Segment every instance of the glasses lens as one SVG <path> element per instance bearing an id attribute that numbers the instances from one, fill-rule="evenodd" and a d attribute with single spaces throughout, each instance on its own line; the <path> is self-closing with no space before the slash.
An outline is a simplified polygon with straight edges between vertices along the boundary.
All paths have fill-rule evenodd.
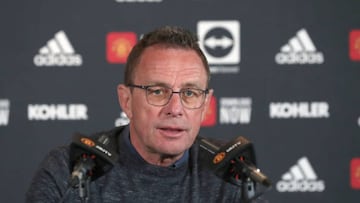
<path id="1" fill-rule="evenodd" d="M 180 91 L 182 102 L 185 107 L 190 108 L 199 108 L 201 107 L 203 103 L 205 98 L 205 94 L 203 90 L 195 89 L 191 88 L 187 88 Z"/>
<path id="2" fill-rule="evenodd" d="M 168 101 L 172 93 L 172 90 L 169 88 L 161 86 L 151 86 L 146 89 L 147 93 L 147 99 L 149 103 L 153 105 L 160 106 L 165 105 Z"/>
<path id="3" fill-rule="evenodd" d="M 174 93 L 172 89 L 168 87 L 162 86 L 148 86 L 146 89 L 146 94 L 147 102 L 152 105 L 157 106 L 162 106 L 166 105 L 169 101 L 173 93 Z M 180 92 L 174 92 L 180 94 L 181 102 L 184 107 L 192 109 L 199 108 L 203 105 L 205 98 L 205 91 L 199 89 L 191 88 L 188 88 L 180 90 Z"/>

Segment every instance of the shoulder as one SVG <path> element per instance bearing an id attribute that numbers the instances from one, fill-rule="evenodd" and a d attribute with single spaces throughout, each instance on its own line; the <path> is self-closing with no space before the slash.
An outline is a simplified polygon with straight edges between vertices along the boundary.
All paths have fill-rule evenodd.
<path id="1" fill-rule="evenodd" d="M 38 171 L 42 171 L 49 175 L 53 175 L 57 177 L 69 177 L 70 173 L 70 164 L 71 166 L 70 159 L 71 145 L 66 145 L 64 146 L 60 146 L 53 149 L 46 154 L 45 157 L 39 166 Z M 94 134 L 90 136 L 95 139 L 101 136 L 101 135 L 105 135 L 109 137 L 111 139 L 117 139 L 119 135 L 124 129 L 123 125 L 122 127 L 118 127 L 107 131 L 103 131 L 98 133 L 94 133 Z M 115 148 L 117 146 L 117 142 L 111 142 L 110 144 L 114 145 Z"/>
<path id="2" fill-rule="evenodd" d="M 125 126 L 120 126 L 113 128 L 109 130 L 100 131 L 92 134 L 90 136 L 92 139 L 97 140 L 101 137 L 104 136 L 110 139 L 109 141 L 113 141 L 118 140 L 119 137 L 129 132 L 129 126 L 127 125 L 123 125 Z"/>
<path id="3" fill-rule="evenodd" d="M 40 165 L 40 169 L 41 168 L 48 170 L 54 169 L 57 168 L 63 168 L 64 166 L 68 166 L 69 152 L 70 149 L 69 146 L 61 146 L 57 147 L 48 152 L 43 160 Z"/>

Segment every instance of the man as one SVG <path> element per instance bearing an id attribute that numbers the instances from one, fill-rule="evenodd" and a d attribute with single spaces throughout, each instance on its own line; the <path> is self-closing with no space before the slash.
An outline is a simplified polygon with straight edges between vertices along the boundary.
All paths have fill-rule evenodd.
<path id="1" fill-rule="evenodd" d="M 240 202 L 241 195 L 240 188 L 224 181 L 216 176 L 201 162 L 199 145 L 194 141 L 200 130 L 200 125 L 206 113 L 213 90 L 208 89 L 210 74 L 206 58 L 198 46 L 196 37 L 186 30 L 176 27 L 163 27 L 145 35 L 137 45 L 131 50 L 126 67 L 124 83 L 118 86 L 118 96 L 121 107 L 128 117 L 130 121 L 129 125 L 114 129 L 104 134 L 117 137 L 119 159 L 112 169 L 101 177 L 90 183 L 89 202 Z M 68 190 L 69 166 L 69 147 L 62 147 L 51 152 L 42 164 L 33 181 L 27 193 L 27 202 L 80 202 L 79 192 L 75 187 Z"/>

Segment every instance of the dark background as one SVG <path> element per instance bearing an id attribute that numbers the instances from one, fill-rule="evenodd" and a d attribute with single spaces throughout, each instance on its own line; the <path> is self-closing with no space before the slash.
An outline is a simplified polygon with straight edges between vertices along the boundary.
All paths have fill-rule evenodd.
<path id="1" fill-rule="evenodd" d="M 0 125 L 0 145 L 1 165 L 0 202 L 24 202 L 24 196 L 34 172 L 48 151 L 58 145 L 69 144 L 74 131 L 89 134 L 114 127 L 121 111 L 117 101 L 116 85 L 123 82 L 124 64 L 109 63 L 106 58 L 106 37 L 109 32 L 135 32 L 138 37 L 156 27 L 167 25 L 183 26 L 195 32 L 200 21 L 238 21 L 240 25 L 240 62 L 230 65 L 239 67 L 238 73 L 212 73 L 211 87 L 215 89 L 215 96 L 217 100 L 215 125 L 203 127 L 201 136 L 231 139 L 243 135 L 254 143 L 260 168 L 273 182 L 273 189 L 265 195 L 270 202 L 313 203 L 359 202 L 359 188 L 351 188 L 350 161 L 360 155 L 360 93 L 360 60 L 351 60 L 349 53 L 349 35 L 352 30 L 360 30 L 360 1 L 355 0 L 309 1 L 292 0 L 254 1 L 224 0 L 165 0 L 155 3 L 123 3 L 112 0 L 100 1 L 70 0 L 24 1 L 3 1 L 0 9 L 0 22 L 2 26 L 0 34 L 0 100 L 9 100 L 10 106 L 4 109 L 9 111 L 8 123 Z M 83 60 L 82 65 L 68 67 L 55 66 L 36 67 L 32 61 L 41 48 L 61 29 L 65 32 L 75 51 Z M 280 65 L 275 62 L 275 56 L 286 43 L 302 28 L 306 29 L 316 48 L 324 57 L 323 64 L 302 64 Z M 275 186 L 302 156 L 307 158 L 317 176 L 317 181 L 323 181 L 326 189 L 320 192 L 279 192 Z M 32 104 L 85 104 L 88 109 L 88 120 L 28 120 L 28 106 Z M 270 103 L 284 103 L 325 102 L 329 105 L 329 118 L 302 118 L 278 119 L 270 118 Z M 220 123 L 220 99 L 251 97 L 251 119 L 249 123 Z M 360 166 L 356 167 L 360 174 Z M 303 179 L 307 183 L 312 181 Z"/>

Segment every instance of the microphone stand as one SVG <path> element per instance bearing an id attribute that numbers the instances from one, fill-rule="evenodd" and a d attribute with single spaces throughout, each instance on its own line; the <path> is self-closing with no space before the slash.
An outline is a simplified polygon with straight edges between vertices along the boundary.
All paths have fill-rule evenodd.
<path id="1" fill-rule="evenodd" d="M 199 138 L 200 143 L 200 147 L 211 154 L 210 158 L 209 163 L 210 168 L 214 171 L 216 175 L 224 180 L 233 184 L 240 187 L 241 193 L 241 200 L 244 202 L 250 202 L 255 199 L 262 195 L 263 193 L 271 188 L 271 183 L 269 179 L 263 174 L 260 171 L 256 166 L 255 154 L 252 143 L 245 138 L 240 136 L 221 147 L 219 147 L 215 144 L 203 138 Z M 263 192 L 258 192 L 258 187 L 255 192 L 255 186 L 264 186 L 266 189 L 263 190 Z"/>
<path id="2" fill-rule="evenodd" d="M 267 179 L 260 179 L 252 174 L 260 171 L 256 167 L 251 165 L 251 163 L 246 163 L 246 160 L 242 160 L 241 156 L 240 158 L 232 159 L 232 164 L 230 172 L 232 177 L 236 179 L 240 178 L 241 182 L 240 186 L 241 192 L 241 200 L 246 203 L 251 202 L 251 201 L 256 199 L 259 197 L 271 188 L 271 182 Z M 263 187 L 264 185 L 266 189 L 261 192 L 256 192 L 255 190 L 256 186 L 260 186 L 261 185 L 255 183 L 260 183 Z"/>
<path id="3" fill-rule="evenodd" d="M 79 181 L 79 195 L 82 203 L 87 203 L 89 199 L 90 183 L 90 178 L 86 178 L 85 180 L 81 179 Z"/>
<path id="4" fill-rule="evenodd" d="M 88 156 L 87 154 L 83 154 L 77 165 L 74 167 L 74 171 L 72 175 L 72 180 L 71 178 L 70 184 L 74 187 L 78 187 L 79 192 L 79 196 L 82 202 L 86 203 L 89 200 L 90 196 L 90 185 L 91 177 L 93 174 L 93 170 L 95 166 L 94 159 L 96 157 Z"/>
<path id="5" fill-rule="evenodd" d="M 68 182 L 68 187 L 65 192 L 60 201 L 61 203 L 65 201 L 71 190 L 73 188 L 77 189 L 81 202 L 86 203 L 90 200 L 90 183 L 96 179 L 103 175 L 111 169 L 115 164 L 117 162 L 118 156 L 116 149 L 116 142 L 115 138 L 111 138 L 107 135 L 103 134 L 96 138 L 89 137 L 76 133 L 73 137 L 73 141 L 70 146 L 70 166 L 71 176 Z"/>
<path id="6" fill-rule="evenodd" d="M 242 202 L 248 203 L 246 202 L 251 202 L 251 201 L 255 196 L 255 183 L 248 177 L 242 177 L 241 179 L 242 183 L 241 183 L 242 185 L 240 186 L 241 190 L 241 198 Z"/>

